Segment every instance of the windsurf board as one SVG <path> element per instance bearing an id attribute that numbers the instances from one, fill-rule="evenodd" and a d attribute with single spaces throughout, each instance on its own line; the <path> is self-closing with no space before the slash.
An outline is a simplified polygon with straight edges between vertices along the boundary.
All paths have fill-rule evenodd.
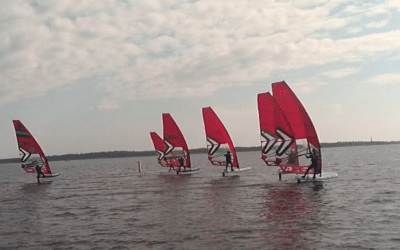
<path id="1" fill-rule="evenodd" d="M 60 175 L 61 175 L 61 171 L 60 173 L 56 173 L 48 175 L 45 174 L 44 177 L 40 177 L 41 179 L 44 178 L 51 178 L 56 177 Z"/>
<path id="2" fill-rule="evenodd" d="M 328 179 L 337 177 L 338 175 L 337 173 L 329 172 L 325 172 L 320 175 L 321 174 L 317 174 L 315 177 L 315 179 L 313 179 L 313 175 L 312 174 L 308 174 L 305 178 L 302 178 L 303 175 L 298 175 L 295 177 L 298 183 L 306 182 L 321 181 Z"/>
<path id="3" fill-rule="evenodd" d="M 245 167 L 247 168 L 242 168 L 234 169 L 234 171 L 229 170 L 231 169 L 225 170 L 222 172 L 223 176 L 225 176 L 225 174 L 238 172 L 250 170 L 252 168 L 250 167 Z"/>
<path id="4" fill-rule="evenodd" d="M 196 172 L 200 170 L 200 168 L 196 168 L 192 169 L 187 169 L 184 171 L 177 171 L 178 176 L 180 174 L 190 174 L 194 172 Z"/>

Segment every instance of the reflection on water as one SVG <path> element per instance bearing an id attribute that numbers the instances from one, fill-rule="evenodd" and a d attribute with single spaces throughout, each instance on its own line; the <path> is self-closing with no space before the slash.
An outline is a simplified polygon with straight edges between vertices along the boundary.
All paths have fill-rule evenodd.
<path id="1" fill-rule="evenodd" d="M 38 194 L 36 193 L 41 193 L 48 188 L 48 185 L 52 184 L 53 181 L 49 181 L 45 182 L 41 182 L 40 184 L 36 183 L 29 183 L 22 185 L 21 190 L 21 192 L 27 195 Z"/>
<path id="2" fill-rule="evenodd" d="M 307 185 L 289 184 L 289 185 L 270 187 L 269 186 L 264 205 L 267 209 L 267 213 L 263 215 L 265 220 L 272 229 L 270 234 L 268 235 L 268 239 L 276 243 L 275 247 L 282 249 L 291 249 L 300 248 L 312 244 L 314 238 L 308 238 L 306 233 L 314 229 L 313 228 L 312 224 L 307 223 L 306 219 L 318 217 L 319 197 L 318 191 L 322 188 L 320 184 L 311 187 L 311 190 Z"/>
<path id="3" fill-rule="evenodd" d="M 236 197 L 236 188 L 240 182 L 240 177 L 223 177 L 225 178 L 215 179 L 210 181 L 208 186 L 205 191 L 203 200 L 204 200 L 206 207 L 204 212 L 209 216 L 210 216 L 213 223 L 220 220 L 225 214 L 234 212 L 234 200 Z M 213 217 L 219 217 L 216 221 Z M 209 225 L 212 227 L 215 225 Z"/>

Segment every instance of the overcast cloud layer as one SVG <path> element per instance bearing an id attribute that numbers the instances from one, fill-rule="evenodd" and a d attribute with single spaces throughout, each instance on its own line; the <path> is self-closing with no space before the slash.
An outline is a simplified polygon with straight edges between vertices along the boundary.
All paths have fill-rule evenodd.
<path id="1" fill-rule="evenodd" d="M 114 109 L 120 107 L 123 102 L 137 99 L 178 96 L 189 97 L 210 95 L 224 87 L 247 84 L 253 81 L 264 79 L 276 72 L 335 62 L 356 62 L 385 53 L 398 54 L 400 47 L 400 29 L 390 28 L 391 18 L 399 14 L 400 1 L 380 1 L 369 3 L 346 0 L 326 1 L 322 0 L 306 1 L 220 1 L 216 0 L 188 1 L 161 0 L 131 1 L 126 0 L 80 1 L 67 0 L 59 1 L 30 1 L 16 0 L 2 2 L 0 13 L 0 106 L 23 98 L 42 95 L 50 90 L 67 87 L 82 79 L 94 77 L 98 79 L 98 88 L 104 92 L 104 99 L 98 102 L 97 109 Z M 343 71 L 325 73 L 324 77 L 335 79 L 356 73 L 359 69 L 344 67 Z M 312 91 L 325 82 L 321 81 L 314 85 L 297 83 L 299 87 L 304 86 L 304 91 Z M 393 75 L 372 78 L 385 84 L 385 79 L 396 79 Z M 340 39 L 337 35 L 338 29 L 348 31 Z M 365 17 L 374 21 L 364 22 Z"/>

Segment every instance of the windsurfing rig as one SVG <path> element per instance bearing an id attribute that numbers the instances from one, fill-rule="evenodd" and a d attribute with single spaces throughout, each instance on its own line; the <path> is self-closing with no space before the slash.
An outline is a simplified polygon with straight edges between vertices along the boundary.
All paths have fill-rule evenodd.
<path id="1" fill-rule="evenodd" d="M 226 166 L 225 155 L 229 150 L 232 156 L 232 164 L 233 168 L 239 168 L 238 160 L 235 148 L 231 139 L 226 129 L 220 120 L 211 107 L 206 107 L 202 109 L 203 118 L 205 129 L 209 161 L 214 165 L 219 166 Z"/>
<path id="2" fill-rule="evenodd" d="M 284 81 L 271 84 L 273 95 L 269 93 L 262 93 L 257 96 L 260 126 L 261 144 L 261 157 L 266 164 L 270 166 L 279 166 L 279 179 L 281 179 L 281 174 L 304 174 L 309 165 L 312 149 L 317 149 L 319 158 L 318 167 L 318 172 L 321 173 L 321 159 L 320 144 L 313 124 L 304 107 L 294 93 Z M 313 174 L 313 170 L 309 170 L 309 174 Z"/>
<path id="3" fill-rule="evenodd" d="M 191 168 L 191 163 L 189 150 L 187 144 L 183 135 L 181 131 L 172 117 L 169 113 L 162 114 L 163 124 L 163 139 L 154 132 L 150 133 L 153 143 L 155 149 L 158 155 L 158 160 L 159 164 L 163 167 L 168 167 L 172 170 L 176 170 L 178 175 L 182 170 L 182 168 Z"/>
<path id="4" fill-rule="evenodd" d="M 30 173 L 37 173 L 35 167 L 38 166 L 40 167 L 44 177 L 51 177 L 53 176 L 47 159 L 42 149 L 39 145 L 36 140 L 28 130 L 22 123 L 21 121 L 17 120 L 13 120 L 14 130 L 15 128 L 17 142 L 20 156 L 21 167 L 23 168 L 25 172 Z"/>

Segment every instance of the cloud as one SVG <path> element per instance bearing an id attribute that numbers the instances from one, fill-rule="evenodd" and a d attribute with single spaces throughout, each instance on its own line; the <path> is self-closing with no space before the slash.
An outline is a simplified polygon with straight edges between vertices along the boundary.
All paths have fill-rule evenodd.
<path id="1" fill-rule="evenodd" d="M 346 111 L 346 107 L 345 107 L 341 104 L 336 103 L 336 104 L 329 105 L 325 106 L 323 105 L 319 107 L 317 112 L 319 113 L 321 118 L 323 118 L 323 120 L 329 120 L 331 123 L 333 119 L 334 120 L 339 118 L 339 116 L 343 114 L 343 111 Z"/>
<path id="2" fill-rule="evenodd" d="M 300 1 L 295 3 L 246 1 L 232 2 L 209 0 L 183 3 L 175 0 L 121 1 L 41 1 L 29 2 L 17 0 L 8 2 L 3 7 L 0 26 L 0 106 L 19 99 L 43 95 L 53 89 L 58 89 L 75 84 L 86 78 L 101 76 L 105 80 L 97 86 L 105 95 L 98 105 L 98 109 L 107 110 L 120 107 L 124 101 L 139 99 L 172 97 L 177 96 L 190 98 L 211 95 L 221 89 L 237 85 L 243 85 L 270 76 L 276 72 L 342 61 L 355 61 L 381 53 L 399 49 L 400 31 L 372 34 L 350 39 L 335 40 L 328 35 L 354 21 L 352 18 L 332 16 L 331 11 L 352 1 Z M 359 5 L 355 9 L 369 9 L 374 6 Z M 317 32 L 324 36 L 316 36 Z"/>
<path id="3" fill-rule="evenodd" d="M 373 83 L 381 85 L 394 84 L 400 83 L 400 74 L 383 74 L 385 75 L 381 75 L 371 78 L 366 82 Z"/>
<path id="4" fill-rule="evenodd" d="M 98 105 L 98 109 L 101 110 L 112 110 L 120 108 L 120 105 L 118 101 L 114 100 L 109 100 L 105 99 Z"/>
<path id="5" fill-rule="evenodd" d="M 400 60 L 400 54 L 398 53 L 393 53 L 393 55 L 392 56 L 387 58 L 387 60 L 392 60 L 396 61 Z"/>
<path id="6" fill-rule="evenodd" d="M 330 84 L 327 82 L 331 79 L 336 79 L 343 78 L 350 75 L 356 74 L 360 70 L 356 68 L 345 68 L 343 69 L 335 70 L 321 73 L 315 76 L 307 78 L 301 79 L 294 83 L 292 86 L 296 93 L 311 93 L 315 92 L 321 87 Z M 336 109 L 337 108 L 341 106 L 335 105 Z"/>
<path id="7" fill-rule="evenodd" d="M 390 12 L 390 9 L 394 7 L 388 2 L 386 2 L 382 4 L 360 3 L 357 5 L 353 2 L 354 5 L 348 5 L 342 12 L 355 17 L 371 17 L 382 14 L 386 14 Z"/>
<path id="8" fill-rule="evenodd" d="M 308 78 L 299 80 L 292 85 L 291 85 L 295 93 L 309 93 L 316 92 L 321 86 L 329 84 L 327 82 L 323 80 L 319 77 L 312 77 Z"/>
<path id="9" fill-rule="evenodd" d="M 349 28 L 348 31 L 349 34 L 360 33 L 362 30 L 362 28 L 358 27 L 356 28 Z"/>
<path id="10" fill-rule="evenodd" d="M 345 77 L 351 75 L 355 74 L 360 71 L 358 70 L 360 69 L 352 68 L 344 68 L 346 69 L 341 69 L 327 72 L 320 74 L 327 77 L 328 77 L 332 79 L 337 79 Z"/>
<path id="11" fill-rule="evenodd" d="M 398 12 L 400 9 L 400 1 L 396 0 L 390 0 L 386 2 L 386 5 L 391 8 L 397 8 Z"/>
<path id="12" fill-rule="evenodd" d="M 369 28 L 382 28 L 386 26 L 387 25 L 389 21 L 387 20 L 383 20 L 379 22 L 373 22 L 366 24 L 366 27 Z"/>

